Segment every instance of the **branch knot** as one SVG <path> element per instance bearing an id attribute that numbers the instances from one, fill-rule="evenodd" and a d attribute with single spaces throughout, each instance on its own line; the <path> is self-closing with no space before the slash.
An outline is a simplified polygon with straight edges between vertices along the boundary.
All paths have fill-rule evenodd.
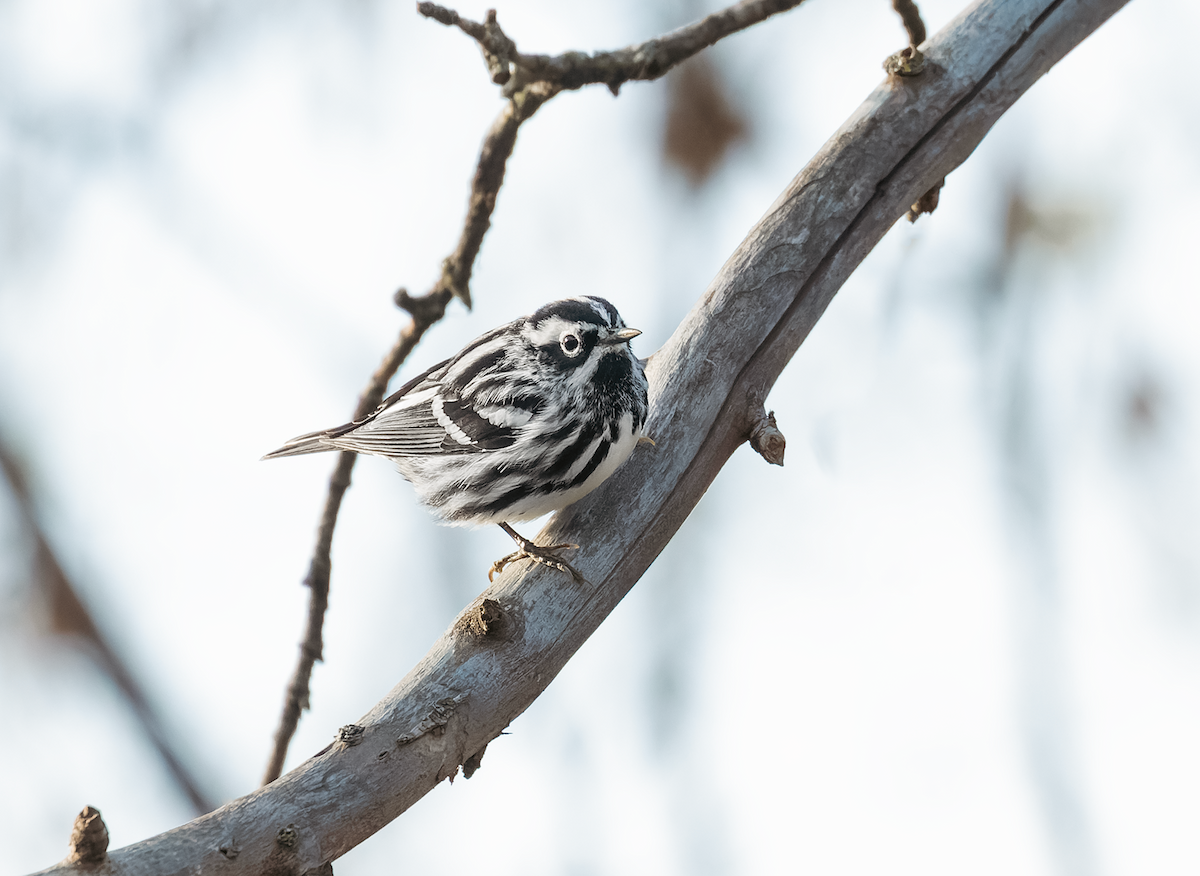
<path id="1" fill-rule="evenodd" d="M 783 466 L 786 447 L 786 439 L 782 432 L 778 429 L 774 412 L 765 412 L 760 408 L 757 419 L 752 427 L 749 439 L 750 446 L 763 457 L 769 464 Z"/>

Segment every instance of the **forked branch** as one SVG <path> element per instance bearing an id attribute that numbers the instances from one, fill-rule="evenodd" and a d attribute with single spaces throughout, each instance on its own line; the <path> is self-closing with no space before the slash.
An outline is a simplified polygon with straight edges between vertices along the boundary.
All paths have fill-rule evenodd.
<path id="1" fill-rule="evenodd" d="M 490 10 L 485 22 L 479 23 L 462 17 L 456 12 L 431 2 L 418 2 L 418 12 L 448 26 L 458 27 L 479 43 L 495 82 L 505 86 L 508 94 L 533 82 L 543 82 L 561 89 L 577 89 L 590 84 L 606 84 L 615 95 L 625 81 L 657 79 L 684 60 L 725 37 L 758 23 L 771 16 L 798 6 L 803 0 L 744 0 L 661 37 L 621 49 L 594 53 L 570 52 L 557 55 L 527 54 L 518 51 L 515 42 L 504 33 L 497 21 L 495 10 Z"/>

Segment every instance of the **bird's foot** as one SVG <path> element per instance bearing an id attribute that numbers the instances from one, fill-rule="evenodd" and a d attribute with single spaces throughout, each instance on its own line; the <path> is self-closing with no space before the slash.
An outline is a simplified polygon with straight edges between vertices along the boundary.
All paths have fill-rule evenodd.
<path id="1" fill-rule="evenodd" d="M 579 583 L 588 583 L 583 575 L 558 555 L 561 550 L 578 549 L 579 545 L 567 543 L 545 546 L 540 546 L 522 536 L 506 524 L 500 524 L 518 546 L 518 550 L 494 562 L 488 572 L 489 582 L 509 564 L 523 559 L 527 559 L 569 574 Z"/>

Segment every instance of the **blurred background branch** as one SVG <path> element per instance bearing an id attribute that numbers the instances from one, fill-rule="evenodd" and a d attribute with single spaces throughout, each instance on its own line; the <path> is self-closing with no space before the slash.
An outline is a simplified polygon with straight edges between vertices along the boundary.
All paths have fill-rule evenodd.
<path id="1" fill-rule="evenodd" d="M 0 432 L 0 466 L 17 510 L 25 535 L 32 547 L 29 570 L 30 598 L 44 605 L 48 622 L 47 632 L 62 643 L 81 647 L 120 692 L 140 727 L 156 751 L 180 791 L 190 802 L 196 816 L 215 809 L 215 804 L 198 777 L 188 766 L 177 741 L 164 725 L 134 674 L 97 623 L 62 566 L 40 523 L 29 472 Z M 81 733 L 76 754 L 99 756 L 88 733 Z"/>

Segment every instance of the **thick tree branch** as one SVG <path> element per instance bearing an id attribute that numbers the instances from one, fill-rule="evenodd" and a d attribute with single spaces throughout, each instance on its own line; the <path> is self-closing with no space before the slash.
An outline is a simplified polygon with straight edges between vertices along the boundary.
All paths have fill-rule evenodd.
<path id="1" fill-rule="evenodd" d="M 654 560 L 758 418 L 759 403 L 849 274 L 914 201 L 967 157 L 1003 112 L 1061 57 L 1124 4 L 1124 0 L 982 0 L 929 41 L 925 74 L 915 79 L 890 79 L 876 90 L 789 186 L 727 262 L 704 296 L 648 367 L 654 411 L 648 428 L 659 446 L 640 448 L 619 472 L 588 498 L 556 516 L 541 537 L 583 544 L 575 563 L 594 586 L 576 584 L 567 576 L 534 566 L 505 574 L 435 643 L 430 653 L 356 726 L 353 744 L 341 739 L 275 783 L 173 831 L 109 854 L 106 872 L 118 874 L 317 872 L 406 809 L 465 762 L 476 764 L 481 750 L 536 698 Z"/>

